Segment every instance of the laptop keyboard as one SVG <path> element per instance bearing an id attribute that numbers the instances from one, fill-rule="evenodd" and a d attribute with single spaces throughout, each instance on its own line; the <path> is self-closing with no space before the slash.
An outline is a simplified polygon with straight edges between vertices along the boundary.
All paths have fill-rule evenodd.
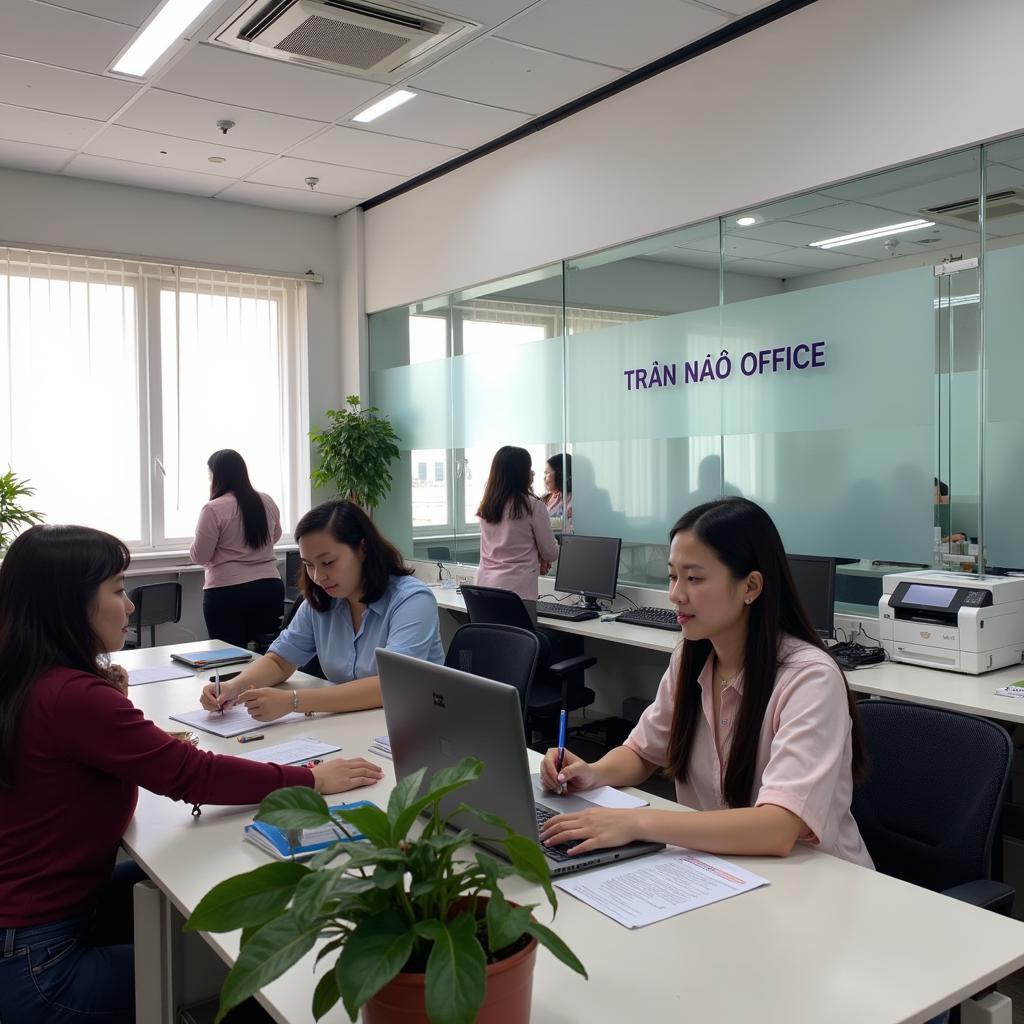
<path id="1" fill-rule="evenodd" d="M 555 846 L 542 846 L 545 855 L 556 861 L 566 861 L 570 859 L 569 850 L 581 841 L 573 840 L 568 843 Z M 539 831 L 546 821 L 560 813 L 540 805 L 535 805 L 536 819 Z"/>

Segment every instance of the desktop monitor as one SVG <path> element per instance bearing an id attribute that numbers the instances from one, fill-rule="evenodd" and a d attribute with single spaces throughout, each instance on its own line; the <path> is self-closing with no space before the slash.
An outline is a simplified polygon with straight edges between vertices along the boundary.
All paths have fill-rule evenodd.
<path id="1" fill-rule="evenodd" d="M 826 638 L 834 638 L 834 606 L 836 563 L 834 558 L 828 557 L 786 554 L 797 591 L 809 619 L 819 636 Z"/>
<path id="2" fill-rule="evenodd" d="M 597 609 L 597 598 L 613 600 L 616 594 L 621 538 L 597 537 L 572 534 L 564 534 L 561 539 L 554 590 L 562 592 L 581 594 L 585 599 L 585 607 Z"/>

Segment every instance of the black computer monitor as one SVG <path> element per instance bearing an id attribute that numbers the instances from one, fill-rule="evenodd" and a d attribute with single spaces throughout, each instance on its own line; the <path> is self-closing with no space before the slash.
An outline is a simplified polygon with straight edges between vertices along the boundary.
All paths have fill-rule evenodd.
<path id="1" fill-rule="evenodd" d="M 598 609 L 597 598 L 611 600 L 615 598 L 621 545 L 621 538 L 584 536 L 576 534 L 564 534 L 561 539 L 554 590 L 582 595 L 588 608 Z"/>
<path id="2" fill-rule="evenodd" d="M 799 596 L 812 625 L 822 638 L 833 638 L 835 634 L 834 617 L 835 575 L 836 560 L 830 557 L 787 554 L 787 559 Z"/>

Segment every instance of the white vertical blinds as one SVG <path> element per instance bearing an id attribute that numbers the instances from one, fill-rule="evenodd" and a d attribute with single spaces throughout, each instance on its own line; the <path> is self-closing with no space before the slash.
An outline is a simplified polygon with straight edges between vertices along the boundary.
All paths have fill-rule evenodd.
<path id="1" fill-rule="evenodd" d="M 305 378 L 305 287 L 300 281 L 243 273 L 0 248 L 0 395 L 7 407 L 0 419 L 0 466 L 10 465 L 38 490 L 31 503 L 51 522 L 77 522 L 111 531 L 137 547 L 179 547 L 192 536 L 198 512 L 210 492 L 205 460 L 218 448 L 237 448 L 246 460 L 254 486 L 272 495 L 281 508 L 285 530 L 289 530 L 308 502 L 307 408 Z"/>

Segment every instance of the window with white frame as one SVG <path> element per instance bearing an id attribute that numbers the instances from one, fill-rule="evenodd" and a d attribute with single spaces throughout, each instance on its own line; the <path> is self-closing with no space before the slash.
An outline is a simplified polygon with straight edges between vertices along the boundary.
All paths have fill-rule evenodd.
<path id="1" fill-rule="evenodd" d="M 307 501 L 308 456 L 305 441 L 305 287 L 301 282 L 255 275 L 0 248 L 0 392 L 8 408 L 0 427 L 0 465 L 9 465 L 37 490 L 31 504 L 51 522 L 74 522 L 110 531 L 139 549 L 185 547 L 210 490 L 205 460 L 218 448 L 236 448 L 245 457 L 254 486 L 270 494 L 281 508 L 284 530 L 289 531 Z"/>

